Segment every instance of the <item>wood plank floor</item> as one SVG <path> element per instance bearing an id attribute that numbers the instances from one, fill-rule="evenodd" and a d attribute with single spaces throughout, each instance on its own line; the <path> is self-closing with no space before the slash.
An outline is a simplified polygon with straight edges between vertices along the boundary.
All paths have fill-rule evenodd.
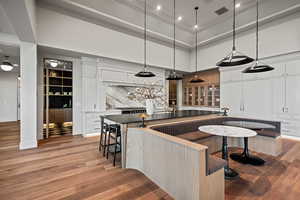
<path id="1" fill-rule="evenodd" d="M 173 199 L 142 174 L 135 170 L 125 169 L 118 167 L 113 167 L 110 160 L 106 160 L 98 151 L 98 137 L 88 138 L 65 136 L 41 142 L 38 149 L 22 151 L 18 151 L 19 135 L 19 124 L 14 122 L 8 123 L 0 123 L 0 199 L 7 200 L 15 199 L 19 200 L 31 200 L 35 199 L 42 200 L 70 199 L 78 200 L 83 199 L 87 200 L 110 199 L 126 200 L 143 199 L 147 200 L 164 199 Z M 258 155 L 267 161 L 265 166 L 260 167 L 256 167 L 248 165 L 242 165 L 230 160 L 231 167 L 235 169 L 240 173 L 240 177 L 233 181 L 226 181 L 226 200 L 296 200 L 300 199 L 300 142 L 289 140 L 284 140 L 284 153 L 276 158 L 260 154 Z M 232 147 L 231 151 L 241 151 Z"/>

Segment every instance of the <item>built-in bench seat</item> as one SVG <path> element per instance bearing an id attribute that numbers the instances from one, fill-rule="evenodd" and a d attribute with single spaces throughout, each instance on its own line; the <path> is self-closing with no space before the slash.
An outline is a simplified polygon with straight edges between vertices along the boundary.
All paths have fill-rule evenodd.
<path id="1" fill-rule="evenodd" d="M 188 140 L 194 142 L 198 141 L 202 139 L 207 139 L 205 138 L 213 137 L 213 135 L 198 131 L 192 131 L 194 132 L 190 132 L 177 135 L 177 137 Z"/>
<path id="2" fill-rule="evenodd" d="M 154 126 L 151 127 L 151 129 L 170 135 L 190 141 L 208 146 L 209 153 L 221 150 L 221 137 L 205 133 L 198 130 L 199 126 L 210 125 L 223 125 L 225 121 L 246 121 L 266 123 L 275 126 L 275 129 L 266 129 L 257 131 L 258 136 L 255 137 L 255 141 L 251 143 L 251 137 L 250 140 L 250 147 L 253 143 L 253 150 L 254 149 L 260 152 L 267 153 L 271 155 L 278 155 L 281 150 L 281 143 L 277 144 L 279 143 L 275 140 L 280 136 L 280 122 L 269 121 L 239 118 L 227 117 L 216 117 L 218 118 L 204 120 L 190 121 L 172 123 Z M 207 173 L 208 175 L 217 171 L 225 166 L 226 162 L 222 159 L 209 155 L 207 157 Z M 235 146 L 242 147 L 243 143 L 242 138 L 228 138 L 233 140 L 233 142 L 229 140 L 231 142 L 229 146 Z"/>
<path id="3" fill-rule="evenodd" d="M 198 127 L 200 126 L 209 125 L 222 125 L 226 121 L 241 121 L 241 120 L 245 121 L 256 122 L 267 123 L 275 126 L 275 129 L 266 129 L 257 131 L 257 134 L 261 136 L 276 138 L 281 135 L 280 132 L 280 122 L 269 121 L 263 120 L 258 120 L 241 118 L 225 117 L 221 117 L 216 119 L 202 120 L 186 122 L 176 123 L 169 124 L 156 126 L 152 127 L 152 129 L 171 135 L 175 136 L 192 141 L 195 141 L 201 139 L 205 139 L 209 137 L 209 134 L 208 134 L 198 131 Z"/>
<path id="4" fill-rule="evenodd" d="M 267 130 L 258 130 L 256 131 L 258 135 L 268 137 L 276 138 L 280 136 L 281 135 L 280 132 L 272 130 L 265 129 Z"/>
<path id="5" fill-rule="evenodd" d="M 215 156 L 210 155 L 208 156 L 207 165 L 207 175 L 210 175 L 226 166 L 227 162 L 227 161 L 224 160 Z"/>

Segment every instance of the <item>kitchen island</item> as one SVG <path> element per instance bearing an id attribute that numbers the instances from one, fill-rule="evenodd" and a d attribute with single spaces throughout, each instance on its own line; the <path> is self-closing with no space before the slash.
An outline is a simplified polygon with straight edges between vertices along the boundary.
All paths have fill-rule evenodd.
<path id="1" fill-rule="evenodd" d="M 182 200 L 198 200 L 202 199 L 211 200 L 220 200 L 224 199 L 224 170 L 221 169 L 225 166 L 223 161 L 212 159 L 208 154 L 208 147 L 204 145 L 199 144 L 154 130 L 153 127 L 167 124 L 192 122 L 197 121 L 213 119 L 221 117 L 219 112 L 205 111 L 185 110 L 172 113 L 167 112 L 154 114 L 145 119 L 146 128 L 139 128 L 142 121 L 137 114 L 124 115 L 112 115 L 102 116 L 102 122 L 120 124 L 121 129 L 122 157 L 122 168 L 128 168 L 135 169 L 143 173 L 150 179 L 163 189 L 175 199 Z M 209 169 L 211 164 L 217 164 L 216 170 L 210 171 Z"/>
<path id="2" fill-rule="evenodd" d="M 152 125 L 164 123 L 174 122 L 178 122 L 183 120 L 198 119 L 202 117 L 215 115 L 214 116 L 221 114 L 220 113 L 220 112 L 213 111 L 193 110 L 179 110 L 181 111 L 171 112 L 167 112 L 155 113 L 147 118 L 144 119 L 146 125 Z M 140 115 L 138 114 L 121 114 L 119 115 L 110 115 L 102 116 L 101 119 L 102 123 L 107 120 L 109 124 L 110 123 L 120 124 L 121 126 L 121 130 L 122 140 L 121 138 L 122 146 L 122 150 L 121 163 L 123 168 L 126 168 L 127 143 L 127 138 L 128 128 L 136 128 L 142 123 L 142 119 L 138 117 Z"/>

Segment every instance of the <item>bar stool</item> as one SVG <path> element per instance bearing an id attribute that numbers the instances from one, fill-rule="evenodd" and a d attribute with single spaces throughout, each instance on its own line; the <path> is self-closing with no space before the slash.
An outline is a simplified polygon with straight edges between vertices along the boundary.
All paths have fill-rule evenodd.
<path id="1" fill-rule="evenodd" d="M 108 160 L 109 153 L 113 154 L 113 166 L 115 166 L 116 158 L 116 154 L 121 152 L 121 132 L 120 125 L 118 124 L 111 124 L 109 125 L 110 129 L 109 127 L 107 146 L 106 157 Z M 111 143 L 111 139 L 115 140 L 114 141 L 114 143 Z"/>
<path id="2" fill-rule="evenodd" d="M 100 152 L 103 148 L 103 156 L 105 156 L 106 147 L 107 143 L 107 137 L 109 130 L 109 124 L 105 123 L 104 124 L 104 120 L 101 124 L 102 124 L 101 129 L 100 137 L 99 146 L 99 150 Z"/>

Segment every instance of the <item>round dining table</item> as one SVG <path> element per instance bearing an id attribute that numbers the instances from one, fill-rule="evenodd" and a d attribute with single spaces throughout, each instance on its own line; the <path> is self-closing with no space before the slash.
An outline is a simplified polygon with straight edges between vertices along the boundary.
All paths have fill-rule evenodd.
<path id="1" fill-rule="evenodd" d="M 226 166 L 224 168 L 225 179 L 233 179 L 237 177 L 238 177 L 238 173 L 234 170 L 229 167 L 228 156 L 228 145 L 227 138 L 230 137 L 240 138 L 243 137 L 252 137 L 257 135 L 258 134 L 254 131 L 249 129 L 238 127 L 229 126 L 221 125 L 208 125 L 204 126 L 199 126 L 199 131 L 214 135 L 221 136 L 222 136 L 223 140 L 222 145 L 222 159 L 226 160 L 227 162 Z"/>
<path id="2" fill-rule="evenodd" d="M 248 137 L 244 137 L 244 149 L 242 153 L 231 153 L 230 156 L 231 159 L 241 163 L 244 164 L 249 164 L 257 166 L 263 165 L 265 162 L 264 160 L 256 156 L 250 155 L 248 147 Z M 274 129 L 276 128 L 274 125 L 265 123 L 258 122 L 244 121 L 226 121 L 222 123 L 225 125 L 250 129 L 255 131 L 267 129 Z"/>

